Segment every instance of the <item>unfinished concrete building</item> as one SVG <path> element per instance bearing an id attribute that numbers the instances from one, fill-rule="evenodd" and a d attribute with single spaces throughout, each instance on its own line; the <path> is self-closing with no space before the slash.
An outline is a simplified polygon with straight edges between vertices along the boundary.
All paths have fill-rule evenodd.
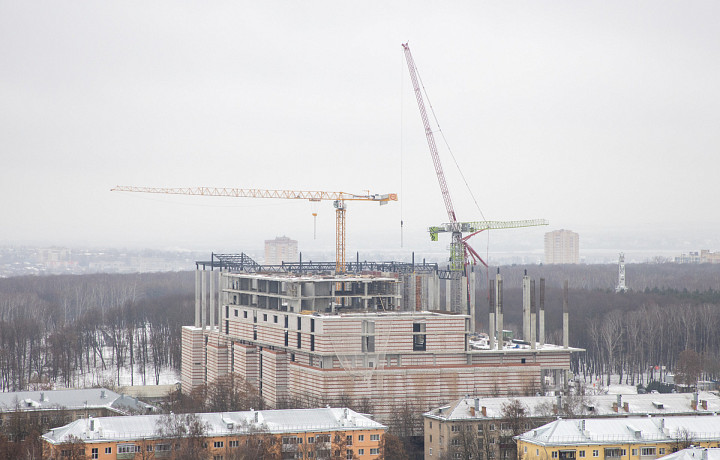
<path id="1" fill-rule="evenodd" d="M 533 393 L 547 382 L 560 383 L 558 376 L 569 369 L 571 353 L 577 349 L 545 344 L 542 348 L 503 343 L 495 348 L 483 347 L 469 339 L 473 332 L 470 316 L 450 312 L 430 311 L 428 296 L 416 295 L 408 307 L 404 277 L 433 290 L 437 274 L 426 274 L 420 277 L 377 271 L 363 274 L 251 273 L 221 264 L 198 266 L 196 274 L 196 298 L 195 325 L 182 328 L 182 388 L 184 392 L 230 373 L 238 374 L 256 386 L 270 407 L 281 407 L 289 402 L 320 405 L 349 400 L 369 402 L 374 414 L 382 418 L 388 416 L 398 407 L 408 403 L 421 411 L 467 395 L 500 395 Z"/>

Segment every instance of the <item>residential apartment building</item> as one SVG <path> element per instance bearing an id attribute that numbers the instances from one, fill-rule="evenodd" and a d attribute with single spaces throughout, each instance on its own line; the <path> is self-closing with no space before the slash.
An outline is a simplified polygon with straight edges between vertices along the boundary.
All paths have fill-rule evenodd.
<path id="1" fill-rule="evenodd" d="M 545 234 L 545 264 L 575 264 L 579 263 L 579 235 L 569 230 L 560 229 Z"/>
<path id="2" fill-rule="evenodd" d="M 119 394 L 107 389 L 94 389 L 78 389 L 35 391 L 7 392 L 0 392 L 0 430 L 5 426 L 11 425 L 11 420 L 16 417 L 21 417 L 33 425 L 39 425 L 44 427 L 57 426 L 79 418 L 98 417 L 116 415 L 143 414 L 154 412 L 157 408 L 131 397 Z"/>
<path id="3" fill-rule="evenodd" d="M 571 354 L 579 349 L 548 344 L 534 347 L 505 343 L 494 349 L 470 347 L 468 337 L 472 332 L 470 318 L 466 315 L 437 311 L 399 311 L 398 276 L 393 274 L 318 275 L 281 273 L 251 273 L 210 270 L 197 270 L 195 324 L 182 329 L 182 391 L 186 392 L 229 373 L 240 375 L 258 388 L 265 401 L 273 408 L 299 401 L 311 406 L 340 403 L 349 399 L 368 403 L 377 417 L 384 419 L 406 404 L 420 412 L 467 395 L 498 395 L 534 393 L 544 381 L 550 386 L 563 384 L 565 373 L 569 370 Z"/>
<path id="4" fill-rule="evenodd" d="M 284 237 L 277 237 L 272 240 L 265 240 L 264 257 L 264 261 L 265 265 L 280 265 L 284 262 L 298 262 L 298 242 L 287 237 L 283 236 Z"/>
<path id="5" fill-rule="evenodd" d="M 708 448 L 700 447 L 689 447 L 664 457 L 665 460 L 720 460 L 720 447 L 714 447 Z"/>
<path id="6" fill-rule="evenodd" d="M 232 458 L 258 458 L 252 454 L 259 449 L 265 458 L 302 459 L 344 458 L 367 460 L 379 458 L 383 436 L 387 427 L 365 416 L 346 408 L 324 408 L 316 409 L 274 410 L 187 414 L 176 414 L 117 417 L 84 418 L 43 434 L 43 458 L 54 460 L 71 457 L 92 459 L 191 458 L 205 454 L 214 460 L 228 460 Z"/>
<path id="7" fill-rule="evenodd" d="M 695 393 L 607 395 L 581 396 L 532 396 L 477 398 L 462 398 L 450 404 L 436 408 L 424 414 L 425 458 L 429 460 L 446 457 L 453 458 L 466 458 L 473 453 L 483 453 L 485 457 L 493 456 L 499 458 L 516 459 L 517 455 L 513 436 L 545 424 L 558 417 L 612 418 L 650 415 L 655 416 L 714 415 L 720 411 L 720 397 L 711 393 Z"/>
<path id="8" fill-rule="evenodd" d="M 720 417 L 693 415 L 668 417 L 662 416 L 652 416 L 617 418 L 598 418 L 560 419 L 529 431 L 516 437 L 519 455 L 525 460 L 556 459 L 633 460 L 648 460 L 658 458 L 689 446 L 714 447 L 720 446 Z"/>

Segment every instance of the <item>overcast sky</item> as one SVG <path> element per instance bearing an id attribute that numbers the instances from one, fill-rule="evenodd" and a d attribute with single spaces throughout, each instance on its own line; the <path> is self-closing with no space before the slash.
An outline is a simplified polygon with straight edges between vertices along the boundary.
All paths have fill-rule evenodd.
<path id="1" fill-rule="evenodd" d="M 349 203 L 347 251 L 400 248 L 400 219 L 404 220 L 404 250 L 444 249 L 448 238 L 430 247 L 426 227 L 448 221 L 400 45 L 408 40 L 442 130 L 481 210 L 481 215 L 446 148 L 440 151 L 459 220 L 548 218 L 551 227 L 493 232 L 488 247 L 542 249 L 543 232 L 566 227 L 580 233 L 586 248 L 604 246 L 630 251 L 634 245 L 720 250 L 718 201 L 720 78 L 720 3 L 665 1 L 276 2 L 200 1 L 44 2 L 0 0 L 0 244 L 42 244 L 176 248 L 223 251 L 262 247 L 263 240 L 284 234 L 300 241 L 301 249 L 334 249 L 334 210 L 331 203 L 152 195 L 109 192 L 114 185 L 163 186 L 199 186 L 398 193 L 400 202 L 381 207 L 374 203 Z M 317 240 L 313 240 L 313 217 L 317 211 Z"/>

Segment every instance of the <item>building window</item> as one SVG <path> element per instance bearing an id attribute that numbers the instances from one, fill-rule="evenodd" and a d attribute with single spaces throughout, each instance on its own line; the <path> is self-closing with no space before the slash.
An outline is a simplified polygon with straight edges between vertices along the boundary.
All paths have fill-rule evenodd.
<path id="1" fill-rule="evenodd" d="M 354 458 L 354 454 L 352 450 L 347 450 L 346 453 L 346 457 L 348 460 L 352 460 Z"/>
<path id="2" fill-rule="evenodd" d="M 551 456 L 553 458 L 558 458 L 558 451 L 552 451 Z"/>
<path id="3" fill-rule="evenodd" d="M 432 448 L 429 448 L 429 456 L 432 456 Z"/>
<path id="4" fill-rule="evenodd" d="M 267 322 L 267 314 L 263 314 L 263 321 L 266 322 Z"/>
<path id="5" fill-rule="evenodd" d="M 315 442 L 315 437 L 311 436 L 312 437 L 308 437 L 307 442 L 309 444 L 314 444 Z"/>
<path id="6" fill-rule="evenodd" d="M 213 460 L 223 460 L 223 456 L 221 455 L 214 455 L 213 458 Z"/>
<path id="7" fill-rule="evenodd" d="M 495 424 L 491 423 L 490 425 L 489 423 L 489 431 L 494 431 L 495 429 Z"/>
<path id="8" fill-rule="evenodd" d="M 599 450 L 593 450 L 593 457 L 599 457 Z"/>
<path id="9" fill-rule="evenodd" d="M 379 453 L 379 449 L 377 448 L 371 448 L 370 451 L 370 455 L 378 455 Z"/>
<path id="10" fill-rule="evenodd" d="M 584 450 L 580 450 L 579 452 L 579 456 L 580 458 L 584 458 L 585 456 L 585 452 Z"/>
<path id="11" fill-rule="evenodd" d="M 358 435 L 358 441 L 362 442 L 363 440 L 364 442 L 364 435 L 360 434 L 362 435 Z"/>
<path id="12" fill-rule="evenodd" d="M 631 455 L 633 456 L 637 456 L 637 449 L 635 448 L 634 447 L 631 451 Z"/>
<path id="13" fill-rule="evenodd" d="M 346 438 L 346 443 L 348 446 L 352 446 L 353 442 L 353 437 L 352 435 L 348 435 Z"/>
<path id="14" fill-rule="evenodd" d="M 641 455 L 644 456 L 655 456 L 656 454 L 656 448 L 654 447 L 645 447 L 641 448 Z"/>
<path id="15" fill-rule="evenodd" d="M 146 445 L 146 451 L 148 452 L 152 452 L 153 450 L 153 445 Z"/>
<path id="16" fill-rule="evenodd" d="M 301 317 L 297 317 L 297 329 L 298 331 L 302 330 L 302 319 Z"/>
<path id="17" fill-rule="evenodd" d="M 289 345 L 289 334 L 287 330 L 284 333 L 284 345 L 287 346 Z"/>
<path id="18" fill-rule="evenodd" d="M 429 443 L 432 443 L 432 434 L 430 434 L 429 437 Z"/>
<path id="19" fill-rule="evenodd" d="M 299 331 L 297 334 L 297 348 L 300 349 L 301 349 L 301 334 Z"/>
<path id="20" fill-rule="evenodd" d="M 214 443 L 214 447 L 216 448 L 220 448 L 224 447 L 224 442 L 222 441 L 215 441 Z"/>
<path id="21" fill-rule="evenodd" d="M 373 441 L 379 441 L 380 439 L 380 435 L 378 434 L 371 434 L 370 436 L 370 440 Z"/>
<path id="22" fill-rule="evenodd" d="M 274 315 L 273 318 L 274 323 L 278 323 L 278 316 L 276 315 Z"/>
<path id="23" fill-rule="evenodd" d="M 358 455 L 364 455 L 364 449 L 358 449 Z"/>
<path id="24" fill-rule="evenodd" d="M 234 316 L 237 317 L 238 317 L 238 310 L 236 309 L 234 309 Z"/>
<path id="25" fill-rule="evenodd" d="M 137 446 L 133 444 L 120 444 L 116 447 L 118 447 L 118 452 L 119 454 L 126 453 L 133 453 L 138 452 L 141 450 L 135 448 L 137 447 Z"/>
<path id="26" fill-rule="evenodd" d="M 158 452 L 170 452 L 171 450 L 171 444 L 156 444 L 155 447 L 155 451 Z"/>
<path id="27" fill-rule="evenodd" d="M 426 326 L 424 323 L 413 323 L 413 351 L 426 351 L 426 336 L 425 332 Z"/>
<path id="28" fill-rule="evenodd" d="M 452 432 L 456 432 L 460 430 L 459 429 L 457 425 L 451 425 L 451 430 Z"/>
<path id="29" fill-rule="evenodd" d="M 482 424 L 478 424 L 477 428 L 477 432 L 480 433 L 484 432 L 483 431 L 483 426 Z"/>
<path id="30" fill-rule="evenodd" d="M 509 424 L 507 423 L 501 423 L 500 428 L 503 431 L 509 430 L 508 429 Z"/>
<path id="31" fill-rule="evenodd" d="M 310 337 L 310 351 L 314 351 L 315 349 L 315 337 L 316 336 L 312 335 Z"/>
<path id="32" fill-rule="evenodd" d="M 248 317 L 248 313 L 247 311 L 243 311 L 243 316 L 246 320 Z"/>
<path id="33" fill-rule="evenodd" d="M 315 319 L 312 319 L 311 317 L 310 324 L 310 332 L 315 332 Z"/>
<path id="34" fill-rule="evenodd" d="M 229 442 L 229 447 L 234 448 L 239 447 L 239 441 L 237 440 L 232 440 L 230 441 Z"/>
<path id="35" fill-rule="evenodd" d="M 99 457 L 99 449 L 97 448 L 92 448 L 91 451 L 91 459 L 98 459 Z"/>
<path id="36" fill-rule="evenodd" d="M 659 448 L 659 455 L 664 455 L 666 451 L 665 448 Z"/>
<path id="37" fill-rule="evenodd" d="M 112 447 L 106 447 L 105 450 L 105 454 L 111 454 L 112 452 Z"/>

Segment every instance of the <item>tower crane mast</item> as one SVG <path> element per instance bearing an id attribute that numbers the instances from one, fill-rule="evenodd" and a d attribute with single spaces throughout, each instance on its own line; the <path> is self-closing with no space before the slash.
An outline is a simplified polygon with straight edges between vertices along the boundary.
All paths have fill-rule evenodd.
<path id="1" fill-rule="evenodd" d="M 321 201 L 333 201 L 336 212 L 336 274 L 345 273 L 346 267 L 345 248 L 346 250 L 345 225 L 346 201 L 373 201 L 383 205 L 389 202 L 398 200 L 397 194 L 393 193 L 389 194 L 355 194 L 343 192 L 255 189 L 204 187 L 196 187 L 174 188 L 123 186 L 118 185 L 110 190 L 116 191 L 164 194 L 195 195 L 229 197 L 260 198 L 289 199 L 309 200 L 314 202 Z"/>

